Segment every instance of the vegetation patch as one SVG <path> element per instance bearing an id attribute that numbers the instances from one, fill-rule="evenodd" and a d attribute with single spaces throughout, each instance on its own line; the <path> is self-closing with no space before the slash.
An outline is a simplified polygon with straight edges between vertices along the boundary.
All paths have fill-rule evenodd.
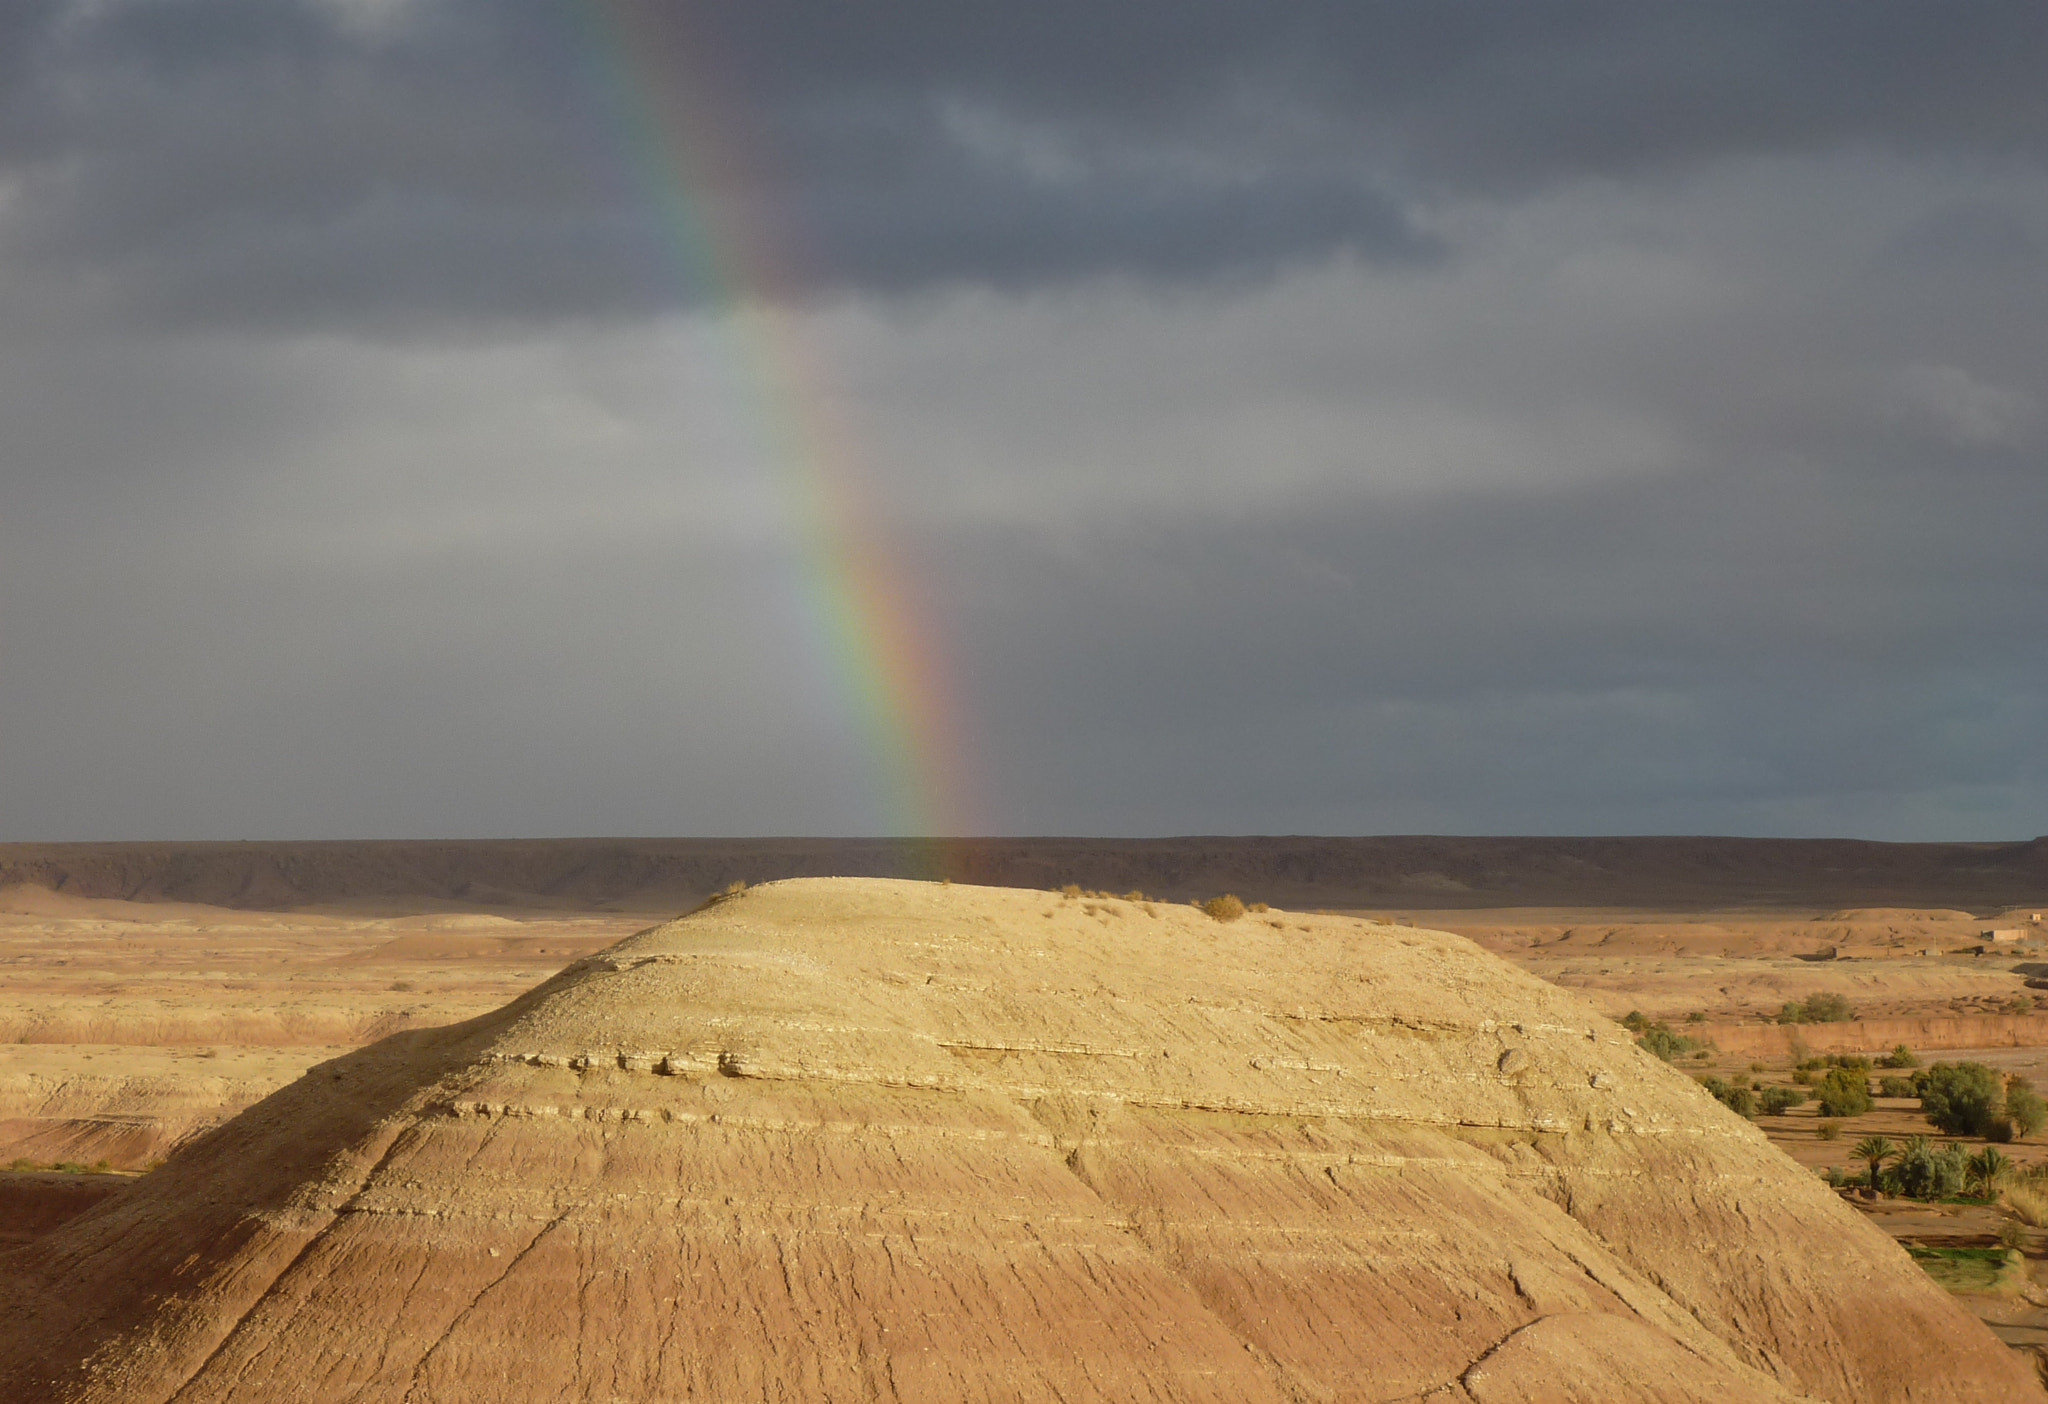
<path id="1" fill-rule="evenodd" d="M 1823 993 L 1812 996 L 1803 1002 L 1789 1001 L 1781 1008 L 1777 1022 L 1782 1025 L 1833 1023 L 1853 1020 L 1857 1016 L 1845 996 L 1831 993 Z"/>
<path id="2" fill-rule="evenodd" d="M 1712 1044 L 1707 1040 L 1690 1038 L 1676 1033 L 1664 1022 L 1651 1020 L 1639 1011 L 1632 1011 L 1621 1021 L 1624 1026 L 1637 1035 L 1636 1044 L 1665 1062 L 1674 1062 L 1687 1055 L 1699 1056 L 1711 1050 Z"/>
<path id="3" fill-rule="evenodd" d="M 1816 1087 L 1820 1115 L 1832 1118 L 1846 1118 L 1860 1116 L 1870 1111 L 1874 1105 L 1866 1073 L 1847 1067 L 1837 1067 L 1828 1071 Z"/>
<path id="4" fill-rule="evenodd" d="M 1245 915 L 1247 909 L 1242 900 L 1232 894 L 1224 894 L 1201 904 L 1201 910 L 1216 921 L 1225 923 L 1234 921 Z"/>
<path id="5" fill-rule="evenodd" d="M 1938 1063 L 1914 1074 L 1911 1082 L 1927 1121 L 1946 1134 L 2004 1141 L 2036 1135 L 2048 1126 L 2048 1105 L 2023 1076 L 2005 1077 L 1983 1063 L 1965 1062 L 1956 1064 Z"/>
<path id="6" fill-rule="evenodd" d="M 1725 1106 L 1746 1118 L 1756 1116 L 1758 1109 L 1757 1098 L 1750 1087 L 1729 1083 L 1718 1077 L 1709 1076 L 1698 1079 L 1700 1085 Z"/>
<path id="7" fill-rule="evenodd" d="M 1998 1293 L 2017 1290 L 2024 1280 L 2024 1260 L 2019 1252 L 2005 1248 L 1929 1248 L 1909 1246 L 1908 1253 L 1938 1284 L 1951 1292 L 1981 1294 Z"/>
<path id="8" fill-rule="evenodd" d="M 75 1175 L 94 1175 L 118 1173 L 108 1160 L 102 1159 L 88 1164 L 74 1161 L 40 1162 L 24 1158 L 15 1158 L 5 1168 L 11 1172 L 54 1172 Z"/>

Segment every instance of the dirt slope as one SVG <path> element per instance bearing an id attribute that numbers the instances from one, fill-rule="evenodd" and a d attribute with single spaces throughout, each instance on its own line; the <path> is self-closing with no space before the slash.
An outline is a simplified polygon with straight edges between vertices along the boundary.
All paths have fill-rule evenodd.
<path id="1" fill-rule="evenodd" d="M 443 1030 L 409 1032 L 313 1069 L 116 1197 L 0 1261 L 0 1399 L 117 1401 L 1002 1400 L 1858 1400 L 2041 1400 L 2028 1371 L 1854 1212 L 1583 1003 L 1449 935 L 1271 913 L 1218 925 L 1190 908 L 889 881 L 779 883 L 619 943 L 489 1016 Z"/>

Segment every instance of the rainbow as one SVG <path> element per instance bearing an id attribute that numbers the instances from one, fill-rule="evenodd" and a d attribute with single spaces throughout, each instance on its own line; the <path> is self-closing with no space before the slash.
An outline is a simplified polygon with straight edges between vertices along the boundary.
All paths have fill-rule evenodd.
<path id="1" fill-rule="evenodd" d="M 860 443 L 826 364 L 790 310 L 806 284 L 787 222 L 770 219 L 748 195 L 767 168 L 745 142 L 738 104 L 720 91 L 702 45 L 682 29 L 685 7 L 584 0 L 580 7 L 590 71 L 627 151 L 633 178 L 657 213 L 677 275 L 712 294 L 762 462 L 773 472 L 800 561 L 798 586 L 815 651 L 841 688 L 848 719 L 865 741 L 881 833 L 930 841 L 924 867 L 942 867 L 935 840 L 964 833 L 965 751 L 935 627 L 869 509 Z"/>

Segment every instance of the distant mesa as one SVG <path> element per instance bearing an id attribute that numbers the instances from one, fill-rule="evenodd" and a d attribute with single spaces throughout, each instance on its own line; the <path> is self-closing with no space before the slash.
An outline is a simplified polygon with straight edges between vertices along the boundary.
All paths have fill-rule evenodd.
<path id="1" fill-rule="evenodd" d="M 1224 925 L 1186 905 L 896 881 L 833 879 L 759 887 L 585 958 L 502 1010 L 459 1026 L 400 1034 L 311 1071 L 59 1230 L 0 1256 L 0 1399 L 105 1404 L 456 1401 L 1422 1401 L 2003 1401 L 2045 1398 L 2022 1363 L 1827 1188 L 1583 1003 L 1442 932 L 1263 911 Z"/>
<path id="2" fill-rule="evenodd" d="M 2012 843 L 1919 843 L 1695 837 L 1534 838 L 1427 836 L 1366 837 L 982 838 L 944 840 L 766 838 L 48 844 L 0 844 L 0 887 L 31 885 L 64 898 L 195 903 L 269 911 L 341 902 L 362 907 L 448 902 L 465 908 L 674 911 L 738 879 L 754 883 L 793 877 L 950 877 L 961 883 L 1043 889 L 1067 884 L 1118 892 L 1137 889 L 1182 900 L 1230 892 L 1299 909 L 1566 907 L 1834 909 L 1835 921 L 1968 921 L 2010 908 L 2038 909 L 2048 894 L 2048 838 Z"/>

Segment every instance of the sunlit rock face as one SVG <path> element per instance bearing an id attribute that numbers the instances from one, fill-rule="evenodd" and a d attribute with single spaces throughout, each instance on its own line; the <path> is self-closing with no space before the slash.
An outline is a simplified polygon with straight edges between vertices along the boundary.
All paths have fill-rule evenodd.
<path id="1" fill-rule="evenodd" d="M 61 1229 L 0 1259 L 0 1398 L 100 1401 L 373 1401 L 1318 1400 L 2040 1400 L 2030 1372 L 1827 1189 L 1580 1001 L 1447 934 L 1271 911 L 1221 923 L 1186 905 L 880 880 L 818 879 L 756 887 L 586 958 L 499 1012 L 445 1029 L 403 1033 L 313 1070 Z"/>

